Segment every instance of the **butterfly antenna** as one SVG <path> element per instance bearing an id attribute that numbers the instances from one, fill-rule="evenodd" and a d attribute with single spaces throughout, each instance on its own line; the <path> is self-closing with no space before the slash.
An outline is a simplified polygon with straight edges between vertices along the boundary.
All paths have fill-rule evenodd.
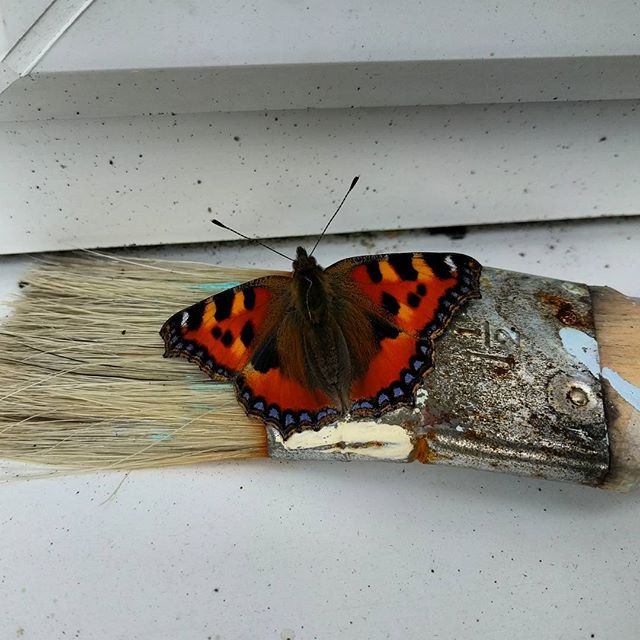
<path id="1" fill-rule="evenodd" d="M 337 215 L 344 203 L 346 199 L 357 183 L 359 179 L 359 176 L 354 177 L 350 186 L 347 192 L 343 198 L 335 212 L 329 220 L 318 238 L 311 251 L 309 256 L 312 256 L 319 243 L 325 234 L 328 228 Z"/>
<path id="2" fill-rule="evenodd" d="M 258 239 L 247 236 L 229 227 L 216 219 L 212 219 L 211 222 L 217 226 L 232 232 L 241 237 L 251 242 L 259 245 L 281 256 L 290 261 L 294 259 L 269 246 L 262 242 Z"/>

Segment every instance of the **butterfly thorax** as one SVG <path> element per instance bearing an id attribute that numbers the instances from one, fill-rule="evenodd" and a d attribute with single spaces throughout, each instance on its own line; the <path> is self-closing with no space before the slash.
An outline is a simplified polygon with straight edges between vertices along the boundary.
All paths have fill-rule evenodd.
<path id="1" fill-rule="evenodd" d="M 299 312 L 313 325 L 318 325 L 324 323 L 328 312 L 330 295 L 327 277 L 323 269 L 312 256 L 309 256 L 303 247 L 297 247 L 296 258 L 293 262 L 294 302 Z"/>
<path id="2" fill-rule="evenodd" d="M 331 277 L 302 247 L 298 247 L 293 265 L 293 302 L 296 312 L 289 316 L 289 323 L 285 322 L 280 333 L 284 336 L 294 326 L 296 338 L 299 342 L 302 356 L 298 363 L 290 362 L 292 370 L 302 365 L 295 377 L 303 380 L 308 388 L 327 394 L 343 413 L 350 407 L 348 395 L 352 369 L 350 356 L 345 339 L 332 311 L 334 300 Z M 294 344 L 295 339 L 288 339 L 288 345 Z"/>

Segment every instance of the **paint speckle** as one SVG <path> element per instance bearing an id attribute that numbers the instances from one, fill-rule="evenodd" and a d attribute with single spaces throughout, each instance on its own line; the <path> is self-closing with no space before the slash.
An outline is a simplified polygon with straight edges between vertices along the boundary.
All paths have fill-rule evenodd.
<path id="1" fill-rule="evenodd" d="M 161 442 L 170 440 L 173 438 L 172 434 L 167 432 L 162 432 L 164 433 L 158 433 L 150 435 L 149 438 L 155 442 Z"/>
<path id="2" fill-rule="evenodd" d="M 598 349 L 596 340 L 584 332 L 573 328 L 562 328 L 559 333 L 564 348 L 570 354 L 590 371 L 593 376 L 597 377 L 600 373 L 600 369 Z"/>
<path id="3" fill-rule="evenodd" d="M 630 404 L 636 409 L 640 411 L 640 388 L 627 381 L 616 372 L 607 367 L 600 370 L 598 347 L 595 339 L 583 332 L 572 328 L 562 328 L 559 333 L 565 350 L 586 367 L 596 378 L 600 375 Z"/>
<path id="4" fill-rule="evenodd" d="M 626 380 L 616 372 L 606 366 L 602 371 L 602 375 L 623 398 L 637 410 L 640 411 L 640 388 L 639 388 Z"/>

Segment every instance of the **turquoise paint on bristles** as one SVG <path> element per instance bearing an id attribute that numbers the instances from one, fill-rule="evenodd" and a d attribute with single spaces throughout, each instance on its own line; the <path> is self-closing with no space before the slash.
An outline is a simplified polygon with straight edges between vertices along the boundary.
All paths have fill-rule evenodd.
<path id="1" fill-rule="evenodd" d="M 149 438 L 150 439 L 156 442 L 160 442 L 170 440 L 173 438 L 173 434 L 166 432 L 162 432 L 164 433 L 158 433 L 152 434 L 148 436 Z"/>
<path id="2" fill-rule="evenodd" d="M 231 281 L 233 282 L 210 283 L 194 284 L 189 287 L 193 290 L 208 291 L 212 291 L 225 290 L 237 286 L 242 283 Z"/>
<path id="3" fill-rule="evenodd" d="M 189 388 L 193 390 L 198 392 L 202 391 L 215 392 L 220 391 L 227 392 L 234 389 L 233 384 L 214 381 L 207 381 L 190 383 Z"/>

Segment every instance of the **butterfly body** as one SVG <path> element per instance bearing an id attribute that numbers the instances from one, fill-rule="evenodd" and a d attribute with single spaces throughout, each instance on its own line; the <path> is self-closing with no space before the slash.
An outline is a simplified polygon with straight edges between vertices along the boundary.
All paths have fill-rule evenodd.
<path id="1" fill-rule="evenodd" d="M 196 362 L 211 378 L 234 380 L 238 399 L 248 412 L 277 427 L 285 439 L 295 431 L 319 428 L 350 412 L 351 416 L 377 416 L 400 404 L 412 404 L 416 387 L 433 365 L 433 341 L 446 327 L 454 312 L 470 298 L 479 297 L 480 264 L 462 254 L 405 253 L 344 259 L 324 269 L 300 246 L 293 262 L 293 272 L 286 276 L 267 276 L 235 287 L 202 301 L 172 316 L 160 330 L 165 342 L 165 356 L 178 355 Z"/>

